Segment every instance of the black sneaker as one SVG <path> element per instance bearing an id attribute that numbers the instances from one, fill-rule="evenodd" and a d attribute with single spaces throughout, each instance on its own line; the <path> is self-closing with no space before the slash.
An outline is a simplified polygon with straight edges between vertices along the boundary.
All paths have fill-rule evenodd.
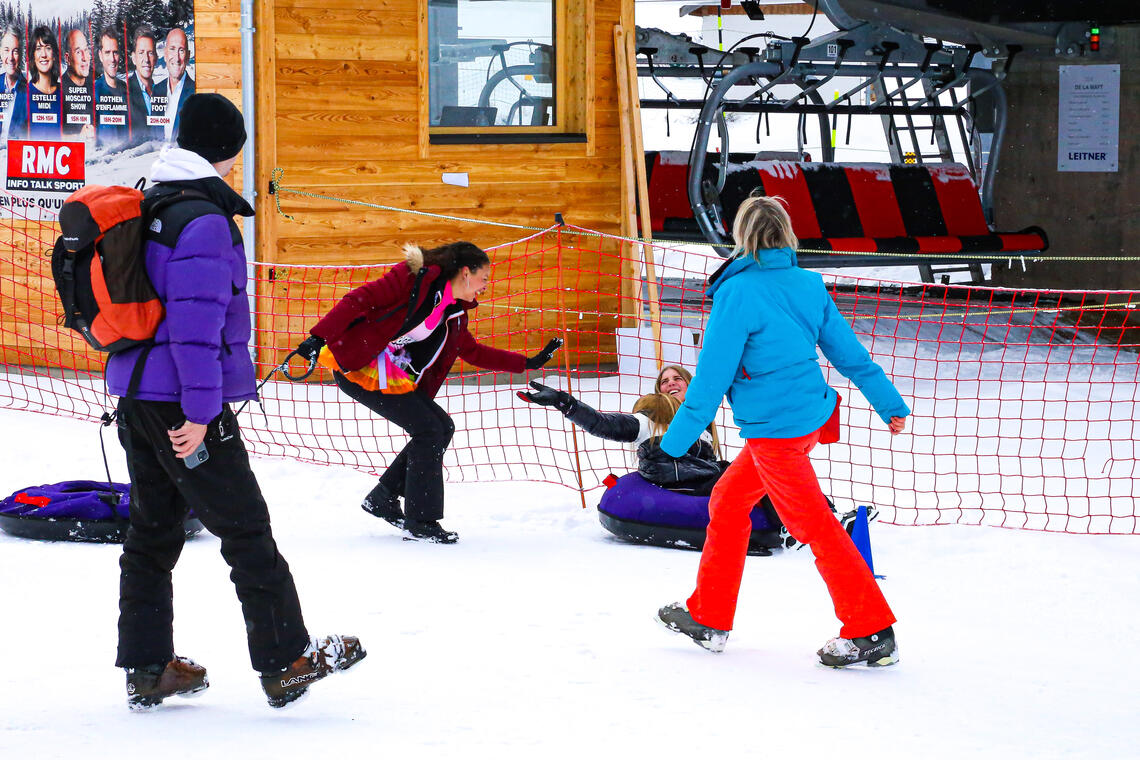
<path id="1" fill-rule="evenodd" d="M 686 635 L 703 648 L 714 653 L 720 653 L 724 651 L 729 631 L 712 628 L 701 624 L 694 620 L 685 605 L 681 603 L 673 603 L 658 609 L 657 620 L 670 630 Z"/>
<path id="2" fill-rule="evenodd" d="M 777 543 L 775 548 L 780 548 L 789 549 L 797 545 L 797 540 L 791 536 L 787 528 L 783 523 L 769 497 L 765 496 L 761 500 L 758 505 L 763 511 L 770 525 L 778 525 L 777 538 Z M 798 548 L 802 548 L 802 543 Z"/>
<path id="3" fill-rule="evenodd" d="M 126 668 L 126 688 L 128 696 L 128 708 L 134 711 L 143 711 L 151 709 L 161 704 L 165 698 L 172 696 L 190 697 L 204 691 L 209 685 L 206 669 L 189 659 L 177 656 L 165 665 L 156 665 L 138 668 Z"/>
<path id="4" fill-rule="evenodd" d="M 410 519 L 404 520 L 403 528 L 409 535 L 405 536 L 405 540 L 421 540 L 435 543 L 448 544 L 455 544 L 459 538 L 457 533 L 443 528 L 438 521 L 418 521 Z"/>
<path id="5" fill-rule="evenodd" d="M 798 552 L 808 545 L 801 542 L 790 534 L 786 526 L 781 523 L 779 533 L 781 544 L 785 549 L 795 548 Z M 839 517 L 841 523 L 848 534 L 850 535 L 857 511 L 852 511 Z M 830 498 L 824 496 L 829 508 L 832 513 L 837 513 L 835 505 Z M 873 507 L 869 507 L 869 520 L 873 520 L 878 515 L 878 511 Z"/>
<path id="6" fill-rule="evenodd" d="M 859 509 L 855 509 L 844 513 L 839 518 L 842 526 L 849 536 L 852 534 Z M 879 512 L 877 508 L 873 506 L 867 506 L 867 519 L 869 523 L 877 519 Z"/>
<path id="7" fill-rule="evenodd" d="M 311 684 L 335 672 L 347 670 L 367 655 L 357 637 L 332 635 L 319 639 L 313 638 L 303 653 L 292 663 L 281 671 L 261 674 L 261 684 L 271 707 L 281 708 L 305 695 Z"/>
<path id="8" fill-rule="evenodd" d="M 400 504 L 398 496 L 389 492 L 386 487 L 378 483 L 376 487 L 366 496 L 361 505 L 362 509 L 398 528 L 403 529 L 405 516 Z"/>
<path id="9" fill-rule="evenodd" d="M 892 626 L 866 637 L 857 637 L 851 640 L 839 637 L 831 639 L 817 653 L 822 664 L 834 668 L 844 667 L 862 662 L 869 667 L 883 667 L 896 664 L 899 658 L 897 645 Z"/>

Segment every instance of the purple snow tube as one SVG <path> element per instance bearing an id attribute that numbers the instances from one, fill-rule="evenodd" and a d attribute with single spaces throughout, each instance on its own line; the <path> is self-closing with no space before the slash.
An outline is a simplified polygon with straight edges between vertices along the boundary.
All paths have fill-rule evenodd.
<path id="1" fill-rule="evenodd" d="M 0 528 L 14 536 L 44 540 L 64 540 L 90 542 L 123 542 L 129 522 L 129 484 L 77 480 L 24 488 L 0 501 Z M 197 519 L 189 515 L 185 522 L 186 536 L 192 536 L 204 528 Z"/>
<path id="2" fill-rule="evenodd" d="M 653 545 L 698 550 L 702 548 L 709 519 L 708 505 L 709 496 L 696 496 L 670 491 L 649 482 L 635 472 L 620 477 L 604 494 L 598 506 L 600 523 L 614 535 L 625 540 Z M 758 506 L 751 511 L 752 529 L 748 554 L 763 556 L 771 555 L 770 549 L 784 546 L 780 533 L 781 526 L 770 507 Z"/>

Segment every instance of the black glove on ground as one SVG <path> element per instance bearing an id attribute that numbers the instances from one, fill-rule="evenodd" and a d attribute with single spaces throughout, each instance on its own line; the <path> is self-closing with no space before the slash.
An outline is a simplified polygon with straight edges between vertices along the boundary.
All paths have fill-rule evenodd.
<path id="1" fill-rule="evenodd" d="M 317 336 L 311 335 L 299 344 L 296 350 L 297 354 L 311 363 L 315 361 L 320 351 L 325 345 L 325 340 Z"/>
<path id="2" fill-rule="evenodd" d="M 564 414 L 572 410 L 575 404 L 575 399 L 567 392 L 548 387 L 532 380 L 529 385 L 536 390 L 532 392 L 517 391 L 517 396 L 523 400 L 540 405 L 552 407 Z"/>
<path id="3" fill-rule="evenodd" d="M 533 356 L 526 359 L 525 366 L 526 370 L 532 370 L 540 368 L 548 363 L 557 349 L 561 347 L 564 342 L 562 338 L 555 338 L 550 340 L 540 352 Z"/>

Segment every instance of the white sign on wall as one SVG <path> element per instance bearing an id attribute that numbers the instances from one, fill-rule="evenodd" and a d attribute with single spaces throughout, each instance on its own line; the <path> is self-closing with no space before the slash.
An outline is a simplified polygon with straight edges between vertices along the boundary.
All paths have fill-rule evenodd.
<path id="1" fill-rule="evenodd" d="M 1118 168 L 1120 77 L 1120 65 L 1061 65 L 1059 78 L 1058 171 L 1093 172 L 1116 172 Z"/>

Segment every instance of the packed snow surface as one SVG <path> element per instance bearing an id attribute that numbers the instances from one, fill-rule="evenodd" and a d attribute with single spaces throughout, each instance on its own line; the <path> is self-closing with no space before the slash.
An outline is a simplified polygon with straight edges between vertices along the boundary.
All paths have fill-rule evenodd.
<path id="1" fill-rule="evenodd" d="M 816 664 L 814 652 L 839 629 L 807 549 L 748 559 L 739 614 L 725 654 L 712 655 L 652 621 L 657 606 L 687 597 L 695 576 L 698 553 L 623 544 L 608 535 L 572 489 L 528 483 L 448 484 L 445 526 L 461 534 L 454 547 L 410 542 L 357 506 L 373 481 L 359 471 L 259 458 L 252 462 L 271 508 L 277 540 L 295 575 L 310 632 L 359 634 L 370 656 L 352 670 L 314 685 L 307 699 L 281 712 L 269 709 L 247 658 L 241 614 L 215 539 L 204 534 L 188 542 L 174 574 L 176 651 L 209 666 L 211 688 L 194 700 L 172 699 L 152 714 L 126 710 L 123 673 L 115 668 L 118 546 L 34 542 L 0 534 L 0 607 L 7 654 L 0 683 L 0 756 L 5 758 L 202 757 L 588 757 L 653 756 L 846 758 L 1120 758 L 1137 756 L 1136 688 L 1140 667 L 1131 651 L 1140 614 L 1140 553 L 1136 536 L 1082 536 L 959 526 L 911 527 L 871 524 L 876 570 L 898 617 L 901 663 L 893 668 L 834 671 Z M 21 412 L 0 411 L 0 491 L 65 479 L 101 477 L 96 424 Z M 126 479 L 122 452 L 108 431 L 108 453 L 115 479 Z"/>

